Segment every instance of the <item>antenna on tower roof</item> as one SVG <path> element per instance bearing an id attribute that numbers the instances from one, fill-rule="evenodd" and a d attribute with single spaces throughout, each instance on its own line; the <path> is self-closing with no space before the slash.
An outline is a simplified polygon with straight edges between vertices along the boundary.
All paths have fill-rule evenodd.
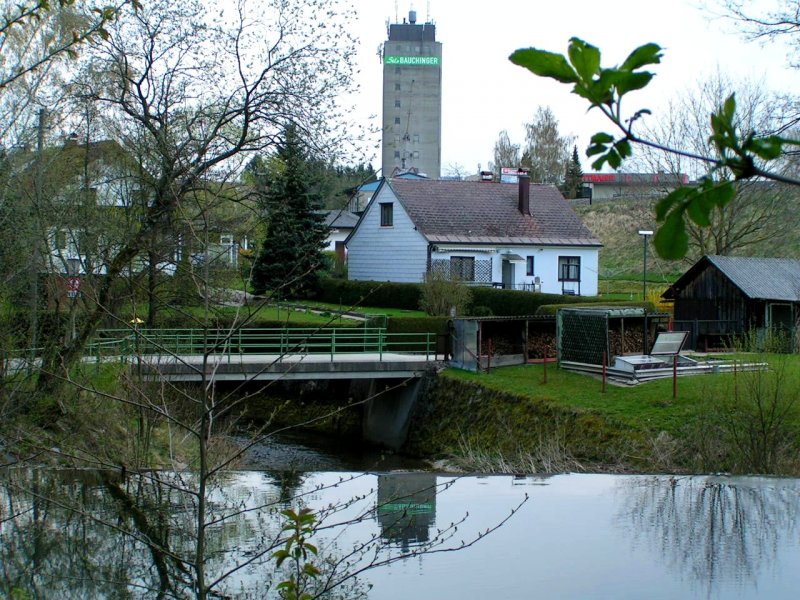
<path id="1" fill-rule="evenodd" d="M 430 12 L 430 0 L 428 0 L 426 4 L 426 23 L 431 23 Z"/>
<path id="2" fill-rule="evenodd" d="M 395 23 L 399 23 L 398 8 L 398 2 L 399 1 L 395 0 Z"/>

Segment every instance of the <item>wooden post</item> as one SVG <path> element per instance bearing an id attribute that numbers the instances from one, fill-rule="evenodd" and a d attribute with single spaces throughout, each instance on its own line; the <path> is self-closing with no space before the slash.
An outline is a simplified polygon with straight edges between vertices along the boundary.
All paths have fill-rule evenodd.
<path id="1" fill-rule="evenodd" d="M 544 348 L 543 372 L 543 384 L 547 384 L 548 380 L 547 364 L 548 362 L 548 350 L 549 350 L 547 345 L 545 345 Z"/>
<path id="2" fill-rule="evenodd" d="M 607 364 L 607 356 L 606 352 L 602 352 L 602 393 L 606 393 Z"/>
<path id="3" fill-rule="evenodd" d="M 677 372 L 678 356 L 674 354 L 673 359 L 673 398 L 677 398 Z"/>

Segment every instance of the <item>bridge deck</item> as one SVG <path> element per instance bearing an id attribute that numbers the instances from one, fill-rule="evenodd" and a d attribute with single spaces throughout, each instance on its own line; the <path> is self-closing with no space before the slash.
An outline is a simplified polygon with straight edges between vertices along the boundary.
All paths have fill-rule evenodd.
<path id="1" fill-rule="evenodd" d="M 142 375 L 146 378 L 156 380 L 183 381 L 201 381 L 205 370 L 205 380 L 228 381 L 265 380 L 353 379 L 399 378 L 420 377 L 429 366 L 440 362 L 432 355 L 385 353 L 336 354 L 241 354 L 210 355 L 204 365 L 202 355 L 171 356 L 146 355 L 141 358 Z"/>

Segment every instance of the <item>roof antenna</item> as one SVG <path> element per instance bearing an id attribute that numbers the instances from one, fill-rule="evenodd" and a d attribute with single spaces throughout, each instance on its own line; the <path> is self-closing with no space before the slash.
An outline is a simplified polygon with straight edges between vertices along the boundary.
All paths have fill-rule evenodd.
<path id="1" fill-rule="evenodd" d="M 398 16 L 398 2 L 399 1 L 395 0 L 395 23 L 399 23 Z"/>
<path id="2" fill-rule="evenodd" d="M 430 12 L 430 0 L 428 0 L 426 4 L 426 23 L 431 23 Z"/>

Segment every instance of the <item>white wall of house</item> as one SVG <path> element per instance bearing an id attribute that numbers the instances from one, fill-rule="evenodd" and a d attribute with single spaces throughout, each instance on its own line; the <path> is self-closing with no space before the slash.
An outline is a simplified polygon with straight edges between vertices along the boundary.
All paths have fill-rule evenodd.
<path id="1" fill-rule="evenodd" d="M 536 291 L 554 294 L 571 293 L 587 296 L 598 295 L 598 270 L 599 252 L 598 248 L 572 247 L 524 246 L 500 246 L 480 248 L 466 244 L 436 245 L 437 250 L 431 254 L 432 264 L 439 260 L 451 261 L 455 259 L 472 257 L 475 262 L 475 282 L 480 285 L 492 284 L 498 286 L 512 282 L 513 289 Z M 572 265 L 576 265 L 577 258 L 577 274 L 579 281 L 561 281 L 559 263 L 569 261 Z M 491 272 L 490 281 L 488 274 L 477 264 L 491 259 Z M 508 263 L 509 271 L 504 278 L 504 263 Z M 531 260 L 532 258 L 532 273 L 528 273 Z M 566 271 L 576 272 L 574 266 Z"/>
<path id="2" fill-rule="evenodd" d="M 427 267 L 427 252 L 428 244 L 424 237 L 419 233 L 389 186 L 384 184 L 373 198 L 347 245 L 348 255 L 348 279 L 353 280 L 361 280 L 407 282 L 419 282 L 423 280 Z M 392 226 L 381 226 L 381 203 L 392 204 Z"/>
<path id="3" fill-rule="evenodd" d="M 326 246 L 323 250 L 330 251 L 335 251 L 337 242 L 344 242 L 352 229 L 344 229 L 330 228 L 326 240 Z"/>

